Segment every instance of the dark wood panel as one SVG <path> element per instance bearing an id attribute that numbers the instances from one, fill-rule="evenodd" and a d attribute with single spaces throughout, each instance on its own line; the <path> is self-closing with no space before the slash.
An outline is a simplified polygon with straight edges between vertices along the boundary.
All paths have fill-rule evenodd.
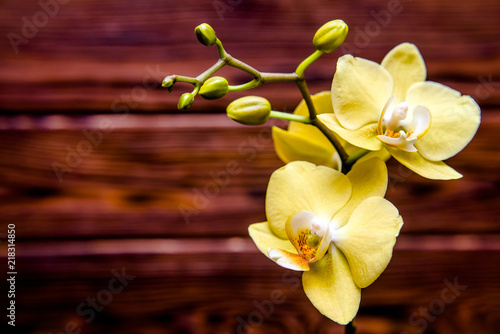
<path id="1" fill-rule="evenodd" d="M 336 57 L 346 52 L 378 61 L 395 45 L 405 41 L 417 43 L 429 67 L 429 79 L 441 81 L 477 98 L 485 105 L 499 104 L 500 44 L 497 38 L 500 28 L 500 4 L 494 0 L 467 2 L 440 1 L 438 5 L 430 0 L 412 1 L 402 0 L 390 14 L 389 7 L 398 2 L 346 1 L 315 1 L 307 5 L 284 1 L 274 2 L 245 0 L 232 2 L 202 2 L 194 0 L 184 2 L 152 0 L 124 6 L 118 1 L 94 2 L 74 0 L 60 7 L 58 12 L 25 44 L 19 44 L 17 54 L 6 37 L 0 43 L 0 70 L 3 74 L 0 80 L 0 109 L 11 112 L 108 113 L 117 108 L 116 100 L 144 88 L 143 79 L 147 82 L 140 98 L 134 99 L 131 112 L 146 111 L 163 112 L 175 109 L 177 99 L 184 89 L 180 88 L 169 96 L 163 91 L 149 90 L 165 76 L 171 74 L 197 75 L 216 61 L 217 52 L 198 44 L 192 29 L 203 21 L 211 23 L 231 54 L 247 61 L 262 71 L 292 72 L 301 60 L 313 51 L 310 39 L 321 24 L 335 18 L 342 18 L 352 27 L 344 47 L 314 64 L 307 73 L 313 92 L 329 89 Z M 41 8 L 36 1 L 11 1 L 2 3 L 0 30 L 3 37 L 11 33 L 23 35 L 23 28 Z M 281 87 L 265 89 L 278 109 L 298 104 L 298 91 Z M 197 111 L 222 111 L 231 99 L 227 98 L 219 102 L 197 101 L 193 108 Z M 229 78 L 238 82 L 249 78 L 245 73 L 225 71 Z M 220 16 L 213 3 L 225 4 L 226 11 Z"/>
<path id="2" fill-rule="evenodd" d="M 140 331 L 141 323 L 151 326 L 151 332 L 159 332 L 161 326 L 173 333 L 186 325 L 197 333 L 229 332 L 236 333 L 239 316 L 247 322 L 252 321 L 251 314 L 260 310 L 256 304 L 270 299 L 273 291 L 279 291 L 280 299 L 273 306 L 273 310 L 255 330 L 264 333 L 288 333 L 292 326 L 298 334 L 329 329 L 339 331 L 341 326 L 325 321 L 309 303 L 302 290 L 298 274 L 278 267 L 255 250 L 213 252 L 209 247 L 206 252 L 186 254 L 179 248 L 176 254 L 135 255 L 125 254 L 99 255 L 99 251 L 85 256 L 21 256 L 20 262 L 26 269 L 18 282 L 23 293 L 19 298 L 19 307 L 25 311 L 21 319 L 24 324 L 37 323 L 42 330 L 60 330 L 70 320 L 81 324 L 84 333 L 93 333 L 104 328 L 114 333 L 124 328 L 129 328 L 128 332 Z M 492 265 L 500 260 L 499 251 L 427 251 L 419 249 L 409 250 L 397 249 L 387 271 L 370 287 L 363 290 L 361 307 L 359 315 L 360 333 L 398 333 L 404 330 L 414 333 L 426 326 L 427 332 L 436 331 L 460 333 L 493 333 L 499 324 L 498 318 L 489 316 L 498 312 L 500 307 L 500 267 Z M 84 321 L 90 314 L 78 314 L 77 307 L 89 298 L 96 298 L 100 291 L 108 288 L 108 283 L 115 275 L 112 270 L 126 276 L 127 284 L 121 292 L 114 294 L 111 301 L 88 326 Z M 425 311 L 423 307 L 434 311 L 428 315 L 432 321 L 424 321 Z M 213 240 L 214 249 L 220 251 L 220 242 Z M 120 319 L 122 323 L 115 327 L 111 323 Z M 88 311 L 88 307 L 78 309 L 82 312 Z M 52 313 L 47 317 L 47 308 Z M 479 257 L 488 261 L 477 261 Z M 400 241 L 405 244 L 404 235 Z M 191 244 L 185 240 L 187 248 Z"/>
<path id="3" fill-rule="evenodd" d="M 500 157 L 498 150 L 500 118 L 500 3 L 496 0 L 462 1 L 453 0 L 349 1 L 236 0 L 206 1 L 191 0 L 99 1 L 44 1 L 51 9 L 34 0 L 22 1 L 4 0 L 0 7 L 0 190 L 0 236 L 4 237 L 7 223 L 16 223 L 19 274 L 17 284 L 18 319 L 16 333 L 72 332 L 91 333 L 343 333 L 343 328 L 320 315 L 310 304 L 295 279 L 258 252 L 246 233 L 248 224 L 264 220 L 265 191 L 270 174 L 282 165 L 273 150 L 268 127 L 250 128 L 237 125 L 221 114 L 239 92 L 214 102 L 197 99 L 190 113 L 176 111 L 177 99 L 190 85 L 178 85 L 170 95 L 158 85 L 167 74 L 198 75 L 216 61 L 217 52 L 198 44 L 192 28 L 205 21 L 214 27 L 229 53 L 264 71 L 291 72 L 312 50 L 311 38 L 318 27 L 331 19 L 343 18 L 351 28 L 344 47 L 314 63 L 306 72 L 311 93 L 330 89 L 336 57 L 347 52 L 379 62 L 392 47 L 404 41 L 416 43 L 425 58 L 429 80 L 438 81 L 475 98 L 482 108 L 483 121 L 476 137 L 464 151 L 447 162 L 465 176 L 461 180 L 446 182 L 428 181 L 390 161 L 389 168 L 391 180 L 387 196 L 402 213 L 405 223 L 389 268 L 374 285 L 364 290 L 358 321 L 359 334 L 447 333 L 497 333 L 500 326 L 499 217 Z M 89 298 L 104 298 L 115 268 L 137 277 L 87 324 L 89 313 L 78 315 L 76 307 Z M 292 111 L 301 98 L 292 84 L 271 84 L 250 92 L 270 98 L 275 110 Z M 273 291 L 280 291 L 286 299 L 260 320 L 258 304 L 270 299 Z M 444 303 L 442 293 L 453 280 L 467 286 L 453 302 Z M 225 68 L 221 73 L 235 83 L 246 81 L 247 75 Z M 61 183 L 52 168 L 53 161 L 68 166 Z M 24 35 L 17 53 L 8 36 Z M 81 148 L 81 160 L 67 152 Z M 2 322 L 2 334 L 13 330 Z M 36 33 L 27 26 L 37 20 Z M 432 307 L 436 314 L 421 313 Z M 113 126 L 113 131 L 103 132 L 105 126 Z"/>
<path id="4" fill-rule="evenodd" d="M 17 223 L 20 238 L 48 237 L 145 236 L 246 235 L 247 224 L 265 220 L 263 206 L 268 179 L 272 172 L 282 165 L 274 153 L 268 127 L 250 128 L 233 124 L 223 116 L 213 115 L 196 122 L 195 116 L 187 116 L 170 126 L 146 130 L 115 129 L 112 133 L 93 132 L 94 140 L 102 140 L 94 146 L 80 130 L 35 131 L 5 131 L 0 142 L 0 173 L 3 179 L 0 207 L 4 217 L 3 226 L 10 222 Z M 441 233 L 500 232 L 497 219 L 500 157 L 489 145 L 500 140 L 497 129 L 500 123 L 496 113 L 486 113 L 479 132 L 469 147 L 448 162 L 466 176 L 461 180 L 445 182 L 427 180 L 404 168 L 394 161 L 390 163 L 390 183 L 387 196 L 399 209 L 405 220 L 404 233 L 423 233 L 432 231 Z M 87 147 L 93 149 L 86 156 Z M 30 224 L 34 219 L 40 224 Z M 87 124 L 96 123 L 87 119 Z"/>

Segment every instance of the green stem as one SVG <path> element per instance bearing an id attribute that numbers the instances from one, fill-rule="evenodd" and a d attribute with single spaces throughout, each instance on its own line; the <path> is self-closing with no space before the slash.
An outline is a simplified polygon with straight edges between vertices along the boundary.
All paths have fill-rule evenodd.
<path id="1" fill-rule="evenodd" d="M 307 85 L 304 79 L 300 79 L 296 83 L 304 99 L 309 111 L 311 123 L 319 129 L 327 138 L 332 144 L 338 153 L 342 161 L 342 165 L 344 166 L 346 161 L 349 157 L 338 140 L 335 136 L 333 132 L 322 122 L 317 118 L 317 114 L 310 94 L 308 90 Z"/>
<path id="2" fill-rule="evenodd" d="M 260 80 L 262 84 L 272 82 L 279 82 L 277 81 L 286 82 L 296 82 L 301 78 L 295 73 L 270 73 L 264 72 L 266 73 L 261 73 L 261 78 Z"/>
<path id="3" fill-rule="evenodd" d="M 249 89 L 255 88 L 261 85 L 261 81 L 260 83 L 259 81 L 255 79 L 251 81 L 244 84 L 233 86 L 234 85 L 229 85 L 229 92 L 241 91 Z"/>
<path id="4" fill-rule="evenodd" d="M 172 77 L 175 82 L 183 82 L 190 83 L 194 85 L 196 82 L 196 78 L 188 77 L 187 76 L 173 75 Z"/>
<path id="5" fill-rule="evenodd" d="M 271 111 L 270 116 L 272 118 L 281 119 L 290 121 L 299 122 L 305 124 L 311 124 L 311 121 L 309 117 L 284 112 L 276 111 L 272 110 L 274 111 Z"/>
<path id="6" fill-rule="evenodd" d="M 356 328 L 353 323 L 353 321 L 352 321 L 346 325 L 345 328 L 345 334 L 355 334 L 356 332 Z"/>
<path id="7" fill-rule="evenodd" d="M 237 59 L 226 53 L 226 55 L 227 65 L 240 69 L 248 73 L 253 76 L 256 80 L 260 81 L 261 75 L 261 73 L 257 70 L 249 65 Z"/>
<path id="8" fill-rule="evenodd" d="M 217 38 L 216 41 L 216 46 L 218 50 L 220 60 L 221 59 L 225 59 L 226 55 L 226 53 L 221 41 Z"/>
<path id="9" fill-rule="evenodd" d="M 201 85 L 209 78 L 224 66 L 226 65 L 226 60 L 222 59 L 219 59 L 216 63 L 204 72 L 197 76 L 195 80 L 196 80 L 199 85 Z"/>
<path id="10" fill-rule="evenodd" d="M 369 150 L 361 149 L 355 153 L 349 156 L 345 162 L 345 163 L 347 166 L 351 166 L 357 161 L 364 156 L 370 152 Z"/>
<path id="11" fill-rule="evenodd" d="M 309 65 L 310 65 L 315 61 L 321 56 L 322 56 L 324 52 L 317 50 L 316 51 L 303 61 L 301 62 L 295 71 L 296 74 L 300 77 L 302 77 L 303 76 L 305 71 Z"/>

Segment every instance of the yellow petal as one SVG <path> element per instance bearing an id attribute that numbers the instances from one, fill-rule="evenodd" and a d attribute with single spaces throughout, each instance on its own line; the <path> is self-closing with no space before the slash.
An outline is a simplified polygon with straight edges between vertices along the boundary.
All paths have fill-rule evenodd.
<path id="1" fill-rule="evenodd" d="M 329 143 L 328 139 L 324 136 L 318 128 L 312 125 L 305 124 L 297 122 L 290 122 L 288 129 L 288 131 L 294 133 L 303 135 L 314 141 L 322 143 Z M 332 107 L 331 92 L 329 91 L 324 91 L 310 96 L 314 105 L 317 114 L 332 113 L 334 112 Z M 310 116 L 309 111 L 307 105 L 303 99 L 296 108 L 294 114 L 302 116 Z"/>
<path id="2" fill-rule="evenodd" d="M 333 108 L 340 124 L 345 128 L 349 130 L 355 130 L 363 126 L 373 122 L 377 122 L 384 106 L 393 91 L 393 80 L 389 72 L 377 63 L 361 58 L 355 58 L 350 55 L 344 55 L 337 61 L 337 69 L 332 84 L 332 96 Z"/>
<path id="3" fill-rule="evenodd" d="M 461 178 L 463 176 L 441 161 L 431 161 L 424 158 L 420 155 L 420 152 L 407 152 L 389 147 L 385 147 L 393 157 L 406 167 L 420 175 L 426 178 L 440 180 L 448 180 Z"/>
<path id="4" fill-rule="evenodd" d="M 309 139 L 309 137 L 300 135 L 273 126 L 272 131 L 273 141 L 276 152 L 278 156 L 285 164 L 294 161 L 307 161 L 316 165 L 320 165 L 330 167 L 334 169 L 340 170 L 341 166 L 341 161 L 339 156 L 330 142 L 329 143 L 325 136 L 326 144 Z"/>
<path id="5" fill-rule="evenodd" d="M 383 146 L 381 142 L 376 138 L 377 134 L 377 122 L 373 122 L 359 128 L 360 129 L 352 130 L 347 129 L 340 124 L 335 114 L 322 114 L 317 117 L 329 128 L 339 136 L 351 144 L 358 147 L 369 150 L 374 151 L 380 150 Z"/>
<path id="6" fill-rule="evenodd" d="M 388 174 L 386 164 L 378 158 L 373 158 L 355 164 L 347 175 L 351 183 L 352 191 L 351 197 L 347 204 L 337 213 L 333 220 L 330 228 L 332 232 L 345 225 L 356 208 L 364 201 L 368 198 L 374 196 L 384 197 L 388 183 Z"/>
<path id="7" fill-rule="evenodd" d="M 383 147 L 383 148 L 377 151 L 374 151 L 370 152 L 358 160 L 356 163 L 359 163 L 370 159 L 375 157 L 380 159 L 385 162 L 391 158 L 391 154 Z"/>
<path id="8" fill-rule="evenodd" d="M 310 265 L 311 270 L 303 273 L 302 279 L 304 291 L 314 306 L 323 314 L 332 320 L 340 324 L 344 325 L 348 323 L 353 319 L 357 312 L 359 307 L 361 292 L 360 288 L 356 285 L 352 277 L 346 258 L 335 246 L 331 245 L 329 251 L 321 260 Z"/>
<path id="9" fill-rule="evenodd" d="M 269 257 L 268 252 L 269 248 L 276 248 L 288 251 L 297 254 L 295 249 L 288 239 L 282 239 L 278 237 L 271 231 L 267 222 L 263 222 L 261 223 L 251 224 L 248 229 L 250 236 L 256 245 L 259 250 L 265 255 Z"/>
<path id="10" fill-rule="evenodd" d="M 294 253 L 289 252 L 281 249 L 268 249 L 268 256 L 279 265 L 285 268 L 297 271 L 307 271 L 310 269 L 309 262 L 302 257 Z"/>
<path id="11" fill-rule="evenodd" d="M 288 129 L 288 131 L 307 139 L 325 148 L 333 148 L 333 146 L 323 133 L 315 126 L 296 122 L 290 122 Z M 324 91 L 314 95 L 311 97 L 316 110 L 317 115 L 324 114 L 332 114 L 334 113 L 332 105 L 331 92 L 329 91 Z M 359 148 L 352 145 L 340 137 L 336 136 L 338 140 L 346 152 L 349 154 L 356 152 Z M 309 116 L 309 111 L 304 100 L 302 100 L 293 113 L 302 116 Z M 315 163 L 309 160 L 305 160 L 308 161 Z"/>
<path id="12" fill-rule="evenodd" d="M 349 200 L 351 193 L 351 187 L 348 178 L 340 172 L 324 166 L 316 166 L 310 163 L 302 161 L 298 161 L 290 163 L 274 172 L 270 179 L 267 191 L 266 200 L 266 212 L 271 230 L 279 237 L 283 239 L 287 238 L 285 227 L 286 222 L 289 217 L 301 211 L 308 211 L 312 212 L 322 221 L 330 221 L 336 212 Z"/>
<path id="13" fill-rule="evenodd" d="M 398 103 L 405 100 L 408 89 L 414 84 L 418 82 L 425 81 L 426 77 L 426 69 L 424 61 L 418 49 L 414 44 L 406 43 L 402 43 L 391 50 L 384 58 L 381 64 L 391 75 L 394 81 L 394 89 L 393 93 L 396 94 L 396 103 Z"/>
<path id="14" fill-rule="evenodd" d="M 429 160 L 436 161 L 445 160 L 453 156 L 462 150 L 471 140 L 475 134 L 479 126 L 480 120 L 480 108 L 470 96 L 462 96 L 459 92 L 441 84 L 433 82 L 424 82 L 413 85 L 408 92 L 407 100 L 410 105 L 422 105 L 428 108 L 432 116 L 431 125 L 429 131 L 419 139 L 415 145 L 422 156 Z"/>
<path id="15" fill-rule="evenodd" d="M 402 219 L 394 205 L 388 201 L 381 197 L 370 197 L 364 201 L 355 209 L 346 225 L 334 233 L 332 239 L 336 246 L 340 249 L 347 259 L 355 282 L 361 288 L 365 288 L 374 282 L 386 268 L 392 256 L 392 253 L 395 242 L 403 223 Z"/>

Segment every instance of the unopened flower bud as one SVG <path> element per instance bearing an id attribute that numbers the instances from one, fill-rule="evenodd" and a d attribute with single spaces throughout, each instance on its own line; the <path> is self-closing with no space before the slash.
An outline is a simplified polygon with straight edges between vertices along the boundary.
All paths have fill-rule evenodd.
<path id="1" fill-rule="evenodd" d="M 229 86 L 228 81 L 224 78 L 219 76 L 215 76 L 207 80 L 202 86 L 199 93 L 204 98 L 208 100 L 218 99 L 226 95 L 229 90 Z"/>
<path id="2" fill-rule="evenodd" d="M 192 105 L 194 101 L 194 95 L 191 93 L 184 93 L 180 98 L 178 104 L 178 109 L 181 110 L 185 110 L 189 109 Z"/>
<path id="3" fill-rule="evenodd" d="M 348 31 L 348 26 L 344 21 L 340 20 L 333 20 L 328 22 L 318 29 L 313 39 L 313 43 L 316 49 L 323 52 L 328 53 L 332 52 L 340 46 L 344 41 L 347 35 Z"/>
<path id="4" fill-rule="evenodd" d="M 211 46 L 215 43 L 217 39 L 216 34 L 213 28 L 209 25 L 205 23 L 203 23 L 195 28 L 195 34 L 200 43 L 206 46 Z"/>
<path id="5" fill-rule="evenodd" d="M 266 123 L 270 115 L 271 111 L 271 106 L 270 102 L 266 99 L 262 97 L 254 96 L 247 96 L 238 99 L 229 104 L 227 108 L 227 115 L 233 120 L 242 124 L 249 125 L 261 125 Z"/>
<path id="6" fill-rule="evenodd" d="M 163 88 L 167 88 L 169 92 L 172 90 L 175 82 L 173 78 L 170 76 L 168 76 L 163 80 L 162 85 Z"/>

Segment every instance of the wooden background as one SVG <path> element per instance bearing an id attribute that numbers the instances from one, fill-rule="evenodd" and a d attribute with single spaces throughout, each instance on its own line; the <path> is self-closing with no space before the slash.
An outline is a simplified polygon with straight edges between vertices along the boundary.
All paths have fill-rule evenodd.
<path id="1" fill-rule="evenodd" d="M 317 28 L 331 19 L 342 18 L 351 26 L 345 47 L 317 61 L 306 73 L 312 93 L 329 89 L 337 57 L 345 52 L 379 61 L 393 46 L 405 41 L 417 43 L 426 61 L 429 80 L 439 81 L 475 98 L 482 108 L 482 123 L 473 143 L 448 163 L 465 175 L 462 180 L 445 182 L 428 181 L 390 161 L 391 183 L 386 197 L 399 208 L 405 222 L 389 267 L 373 285 L 364 290 L 357 320 L 358 333 L 500 333 L 500 156 L 497 151 L 500 140 L 500 5 L 498 0 L 307 1 L 221 0 L 69 1 L 0 1 L 0 225 L 2 268 L 6 272 L 6 225 L 16 224 L 16 331 L 23 333 L 343 333 L 343 328 L 320 315 L 305 297 L 297 275 L 273 264 L 258 252 L 246 233 L 248 224 L 265 220 L 264 205 L 265 191 L 270 174 L 282 165 L 273 151 L 269 126 L 245 127 L 231 122 L 224 114 L 225 107 L 238 93 L 211 103 L 198 98 L 189 113 L 176 111 L 177 98 L 191 87 L 179 84 L 170 95 L 158 85 L 169 74 L 197 75 L 216 61 L 217 50 L 199 45 L 193 33 L 194 26 L 206 21 L 215 28 L 229 53 L 264 71 L 290 72 L 313 50 L 311 40 Z M 275 109 L 292 111 L 301 97 L 292 84 L 270 84 L 252 92 L 270 98 Z M 2 333 L 15 333 L 5 320 L 6 286 L 1 279 Z M 121 292 L 110 293 L 110 283 L 116 285 L 114 271 L 130 276 Z M 245 81 L 247 76 L 236 71 L 222 71 L 234 83 Z M 449 284 L 455 282 L 461 286 L 450 302 Z M 88 303 L 97 298 L 101 301 L 93 312 Z M 54 164 L 66 171 L 58 177 L 53 168 Z"/>

